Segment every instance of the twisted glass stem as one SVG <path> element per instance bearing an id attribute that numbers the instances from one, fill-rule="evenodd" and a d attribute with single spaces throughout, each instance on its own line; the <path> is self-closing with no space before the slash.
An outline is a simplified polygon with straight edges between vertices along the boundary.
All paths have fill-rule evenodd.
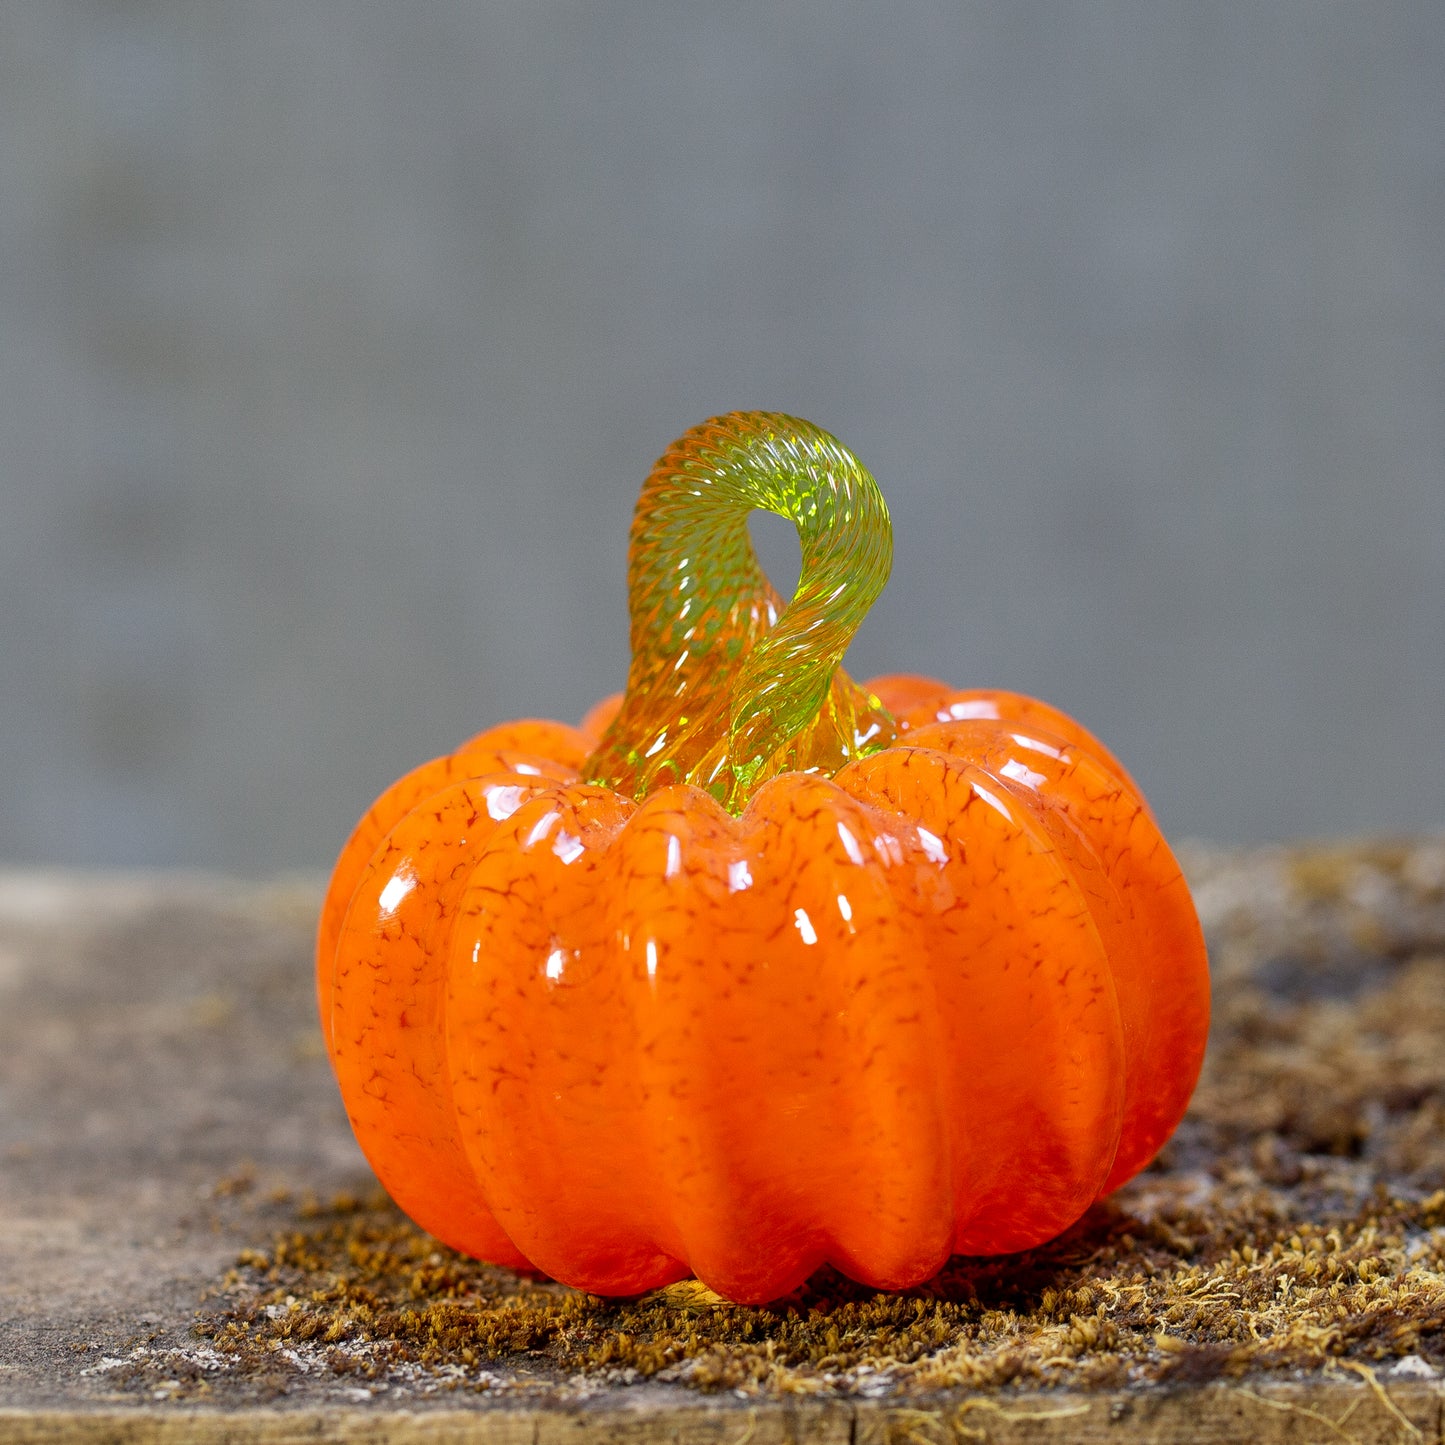
<path id="1" fill-rule="evenodd" d="M 892 548 L 887 508 L 875 482 L 858 460 L 828 433 L 797 418 L 757 412 L 727 414 L 694 427 L 664 452 L 641 491 L 631 530 L 629 585 L 632 657 L 624 702 L 587 765 L 583 776 L 640 798 L 659 786 L 683 781 L 705 788 L 736 814 L 759 784 L 781 770 L 835 771 L 850 759 L 889 745 L 896 728 L 877 698 L 855 685 L 838 666 L 853 634 L 888 579 Z M 749 512 L 765 509 L 793 521 L 799 535 L 802 565 L 797 590 L 785 607 L 758 565 L 746 525 Z"/>

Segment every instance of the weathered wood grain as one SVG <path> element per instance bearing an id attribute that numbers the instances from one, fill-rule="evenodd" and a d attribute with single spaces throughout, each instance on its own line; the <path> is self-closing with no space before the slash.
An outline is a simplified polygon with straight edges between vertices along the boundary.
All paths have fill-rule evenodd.
<path id="1" fill-rule="evenodd" d="M 640 1445 L 895 1445 L 974 1441 L 1000 1445 L 1226 1445 L 1247 1440 L 1257 1445 L 1310 1445 L 1326 1439 L 1362 1445 L 1441 1445 L 1445 1390 L 1429 1386 L 1395 1387 L 1386 1399 L 1365 1384 L 1265 1384 L 1252 1386 L 1216 1385 L 1201 1389 L 1089 1396 L 1058 1394 L 1004 1402 L 986 1397 L 887 1405 L 838 1401 L 683 1403 L 417 1411 L 153 1409 L 70 1411 L 0 1411 L 0 1438 L 14 1445 L 266 1445 L 296 1445 L 323 1440 L 351 1445 L 584 1445 L 598 1441 Z"/>

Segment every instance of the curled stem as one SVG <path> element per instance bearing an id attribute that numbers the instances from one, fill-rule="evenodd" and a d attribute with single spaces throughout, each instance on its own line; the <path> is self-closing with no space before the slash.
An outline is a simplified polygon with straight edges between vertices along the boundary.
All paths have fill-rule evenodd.
<path id="1" fill-rule="evenodd" d="M 891 565 L 891 531 L 886 505 L 870 473 L 836 438 L 807 422 L 781 415 L 753 412 L 719 416 L 685 433 L 659 459 L 641 492 L 632 524 L 628 574 L 632 657 L 622 708 L 584 768 L 588 779 L 642 798 L 656 787 L 683 781 L 704 788 L 736 814 L 761 782 L 786 769 L 832 773 L 849 760 L 889 745 L 896 732 L 879 700 L 850 680 L 838 665 L 861 620 L 884 587 Z M 786 607 L 763 573 L 751 545 L 746 518 L 754 508 L 776 512 L 797 526 L 802 566 L 796 591 Z"/>

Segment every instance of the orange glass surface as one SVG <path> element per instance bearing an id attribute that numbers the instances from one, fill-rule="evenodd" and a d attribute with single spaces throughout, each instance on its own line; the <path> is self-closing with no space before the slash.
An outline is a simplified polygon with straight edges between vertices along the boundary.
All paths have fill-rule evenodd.
<path id="1" fill-rule="evenodd" d="M 831 661 L 799 726 L 780 737 L 729 694 L 717 667 L 692 675 L 669 722 L 666 673 L 651 662 L 575 729 L 551 722 L 509 723 L 410 773 L 379 798 L 342 851 L 323 912 L 317 956 L 322 1025 L 354 1131 L 383 1184 L 417 1222 L 457 1249 L 605 1294 L 636 1293 L 691 1274 L 733 1300 L 762 1301 L 789 1291 L 825 1262 L 880 1288 L 920 1283 L 954 1253 L 995 1254 L 1047 1241 L 1150 1160 L 1180 1120 L 1199 1070 L 1208 1018 L 1208 981 L 1200 929 L 1180 870 L 1137 789 L 1110 754 L 1077 723 L 1036 700 L 901 676 L 855 685 Z M 755 593 L 744 611 L 742 654 L 788 627 L 788 609 Z M 689 437 L 779 435 L 789 419 L 749 415 L 710 422 Z M 662 731 L 675 741 L 676 782 L 638 765 L 637 745 Z M 739 635 L 736 620 L 715 630 L 718 647 Z M 731 681 L 769 679 L 734 662 Z"/>

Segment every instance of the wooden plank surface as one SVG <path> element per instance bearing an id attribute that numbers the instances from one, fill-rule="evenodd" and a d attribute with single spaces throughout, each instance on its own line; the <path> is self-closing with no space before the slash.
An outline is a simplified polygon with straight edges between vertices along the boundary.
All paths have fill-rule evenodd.
<path id="1" fill-rule="evenodd" d="M 555 1286 L 527 1286 L 598 1349 L 518 1348 L 472 1362 L 408 1354 L 377 1324 L 346 1369 L 287 1330 L 311 1305 L 293 1292 L 335 1261 L 288 1263 L 276 1241 L 294 1236 L 319 1253 L 363 1226 L 416 1249 L 379 1206 L 337 1216 L 334 1196 L 372 1187 L 337 1100 L 313 1025 L 309 957 L 318 891 L 312 880 L 255 884 L 192 876 L 0 874 L 0 1440 L 712 1441 L 843 1440 L 1431 1441 L 1445 1440 L 1445 1296 L 1431 1293 L 1445 1245 L 1445 1207 L 1432 1214 L 1445 1118 L 1445 1048 L 1431 1046 L 1432 960 L 1445 958 L 1445 846 L 1429 839 L 1411 845 L 1194 854 L 1192 867 L 1212 940 L 1222 1033 L 1196 1111 L 1163 1163 L 1089 1220 L 1074 1247 L 989 1273 L 963 1268 L 948 1280 L 974 1292 L 945 1346 L 877 1368 L 857 1340 L 821 1364 L 804 1339 L 786 1367 L 765 1368 L 725 1330 L 668 1369 L 605 1363 L 633 1316 L 584 1309 Z M 1223 1348 L 1228 1319 L 1169 1313 L 1168 1275 L 1227 1296 L 1228 1270 L 1210 1252 L 1210 1210 L 1253 1209 L 1236 1233 L 1282 1252 L 1276 1273 L 1302 1291 L 1334 1246 L 1309 1234 L 1340 1226 L 1399 1239 L 1355 1255 L 1338 1284 L 1342 1325 L 1318 1357 Z M 1070 1327 L 1057 1293 L 1129 1278 L 1135 1235 L 1150 1229 L 1156 1328 L 1116 1318 L 1117 1342 L 1075 1338 L 1067 1358 L 1003 1369 L 999 1330 L 1062 1340 Z M 654 1307 L 705 1333 L 722 1313 L 679 1296 Z M 457 1262 L 464 1287 L 506 1309 L 497 1281 Z M 1287 1302 L 1257 1326 L 1278 1331 L 1291 1324 Z M 721 1359 L 741 1383 L 692 1367 Z"/>
<path id="2" fill-rule="evenodd" d="M 0 1410 L 0 1438 L 12 1445 L 286 1445 L 323 1440 L 359 1445 L 586 1445 L 597 1440 L 629 1445 L 787 1445 L 804 1441 L 828 1445 L 937 1445 L 966 1441 L 1013 1445 L 1093 1445 L 1097 1442 L 1131 1442 L 1135 1445 L 1312 1445 L 1325 1439 L 1364 1445 L 1438 1445 L 1443 1437 L 1441 1391 L 1416 1385 L 1392 1390 L 1387 1399 L 1352 1385 L 1262 1385 L 1100 1396 L 1056 1395 L 1000 1401 L 985 1397 L 911 1403 L 791 1402 L 705 1404 L 647 1399 L 630 1406 L 501 1407 L 437 1410 L 188 1409 Z"/>

